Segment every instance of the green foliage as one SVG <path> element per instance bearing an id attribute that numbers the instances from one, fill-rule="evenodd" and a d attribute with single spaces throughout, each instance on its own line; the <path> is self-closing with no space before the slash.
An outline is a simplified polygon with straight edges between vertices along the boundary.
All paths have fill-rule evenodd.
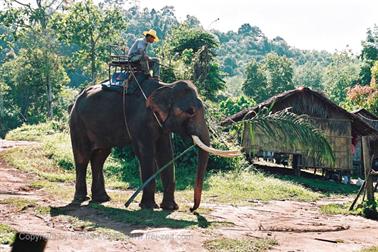
<path id="1" fill-rule="evenodd" d="M 292 83 L 293 74 L 293 70 L 292 61 L 285 57 L 279 56 L 276 54 L 268 54 L 263 61 L 263 68 L 266 72 L 267 80 L 267 84 L 269 91 L 270 96 L 295 88 Z"/>
<path id="2" fill-rule="evenodd" d="M 335 102 L 336 104 L 340 104 L 345 101 L 346 97 L 346 93 L 347 89 L 351 87 L 357 83 L 358 79 L 359 70 L 359 66 L 357 58 L 353 55 L 346 51 L 341 52 L 333 54 L 332 63 L 326 67 L 323 81 L 324 89 L 329 98 Z"/>
<path id="3" fill-rule="evenodd" d="M 169 49 L 172 55 L 176 53 L 182 54 L 185 50 L 190 49 L 194 52 L 196 52 L 202 48 L 205 44 L 209 49 L 216 48 L 220 45 L 219 44 L 215 36 L 199 28 L 190 28 L 187 24 L 183 24 L 175 28 L 174 28 L 170 34 L 169 38 L 167 38 L 167 42 L 169 45 Z"/>
<path id="4" fill-rule="evenodd" d="M 292 83 L 293 73 L 293 69 L 292 62 L 287 58 L 276 54 L 270 53 L 263 59 L 261 63 L 257 63 L 256 61 L 252 60 L 248 66 L 246 75 L 247 77 L 246 81 L 243 84 L 243 90 L 246 95 L 250 96 L 259 103 L 263 101 L 272 96 L 294 88 Z"/>
<path id="5" fill-rule="evenodd" d="M 362 213 L 364 217 L 371 219 L 378 220 L 377 203 L 376 201 L 365 201 L 362 205 Z"/>
<path id="6" fill-rule="evenodd" d="M 371 69 L 371 73 L 372 77 L 371 81 L 371 85 L 376 88 L 378 87 L 377 84 L 378 86 L 378 60 L 376 60 L 373 65 Z"/>
<path id="7" fill-rule="evenodd" d="M 196 83 L 197 87 L 198 87 L 201 94 L 207 98 L 211 100 L 216 100 L 218 91 L 223 90 L 225 87 L 225 82 L 223 79 L 222 73 L 220 72 L 220 68 L 218 63 L 215 61 L 210 61 L 207 66 L 207 74 L 203 81 L 199 80 Z"/>
<path id="8" fill-rule="evenodd" d="M 218 46 L 218 42 L 216 38 L 213 34 L 207 32 L 199 27 L 193 28 L 184 23 L 171 31 L 167 37 L 163 45 L 159 50 L 159 54 L 163 60 L 163 65 L 168 65 L 168 70 L 163 68 L 162 77 L 164 81 L 170 81 L 173 76 L 179 79 L 190 79 L 194 81 L 199 90 L 200 94 L 210 99 L 215 100 L 217 96 L 217 91 L 224 89 L 225 85 L 222 74 L 220 70 L 220 66 L 214 57 L 215 55 L 214 49 Z"/>
<path id="9" fill-rule="evenodd" d="M 139 171 L 139 164 L 138 160 L 134 154 L 131 145 L 123 148 L 114 148 L 110 157 L 112 160 L 111 162 L 107 162 L 106 168 L 104 170 L 104 174 L 108 176 L 112 176 L 116 178 L 121 181 L 128 183 L 130 187 L 137 188 L 141 183 Z"/>
<path id="10" fill-rule="evenodd" d="M 121 39 L 121 31 L 126 28 L 126 23 L 124 18 L 119 10 L 114 8 L 102 10 L 90 0 L 87 0 L 73 5 L 66 14 L 58 14 L 54 16 L 50 26 L 57 31 L 59 39 L 69 45 L 75 45 L 76 49 L 72 54 L 70 63 L 74 67 L 78 67 L 88 74 L 90 73 L 92 81 L 95 82 L 98 77 L 98 73 L 104 74 L 105 68 L 105 63 L 108 59 L 109 51 L 109 45 L 118 43 Z"/>
<path id="11" fill-rule="evenodd" d="M 377 201 L 364 201 L 363 203 L 358 206 L 355 210 L 350 211 L 349 208 L 351 204 L 352 203 L 336 204 L 332 204 L 322 205 L 320 209 L 322 213 L 329 214 L 334 214 L 355 215 L 361 215 L 369 219 L 378 220 L 377 203 Z"/>
<path id="12" fill-rule="evenodd" d="M 328 196 L 339 195 L 347 195 L 356 194 L 359 188 L 357 186 L 353 185 L 347 185 L 339 183 L 332 181 L 326 181 L 323 179 L 309 178 L 301 176 L 300 177 L 296 176 L 288 176 L 290 175 L 280 176 L 278 175 L 274 177 L 281 179 L 281 180 L 290 181 L 296 184 L 301 185 L 314 191 L 323 193 L 324 194 Z"/>
<path id="13" fill-rule="evenodd" d="M 331 203 L 333 204 L 328 204 L 320 206 L 320 209 L 321 213 L 331 215 L 341 214 L 344 215 L 352 214 L 357 214 L 357 212 L 350 212 L 349 210 L 350 204 L 337 204 Z"/>
<path id="14" fill-rule="evenodd" d="M 224 95 L 228 97 L 233 96 L 240 96 L 242 93 L 242 86 L 244 82 L 243 76 L 237 75 L 236 76 L 228 77 L 225 78 L 225 89 L 223 92 Z M 223 93 L 221 92 L 220 92 L 221 94 Z"/>
<path id="15" fill-rule="evenodd" d="M 297 87 L 300 86 L 308 87 L 314 90 L 321 91 L 323 90 L 322 80 L 324 68 L 319 62 L 307 62 L 305 63 L 306 64 L 300 65 L 294 68 L 293 83 L 293 85 Z"/>
<path id="16" fill-rule="evenodd" d="M 374 64 L 374 62 L 378 60 L 378 26 L 374 24 L 374 27 L 368 29 L 367 34 L 366 40 L 362 42 L 362 47 L 361 58 L 362 60 L 361 69 L 359 73 L 360 82 L 365 85 L 370 83 L 372 78 L 372 74 L 371 70 Z"/>
<path id="17" fill-rule="evenodd" d="M 157 36 L 164 41 L 169 32 L 175 27 L 178 26 L 179 23 L 175 15 L 175 11 L 173 6 L 165 6 L 159 10 L 145 8 L 141 10 L 138 6 L 134 6 L 124 11 L 124 14 L 128 24 L 127 30 L 128 31 L 122 34 L 130 47 L 137 37 L 142 36 L 143 31 L 148 30 L 152 28 L 157 31 Z M 159 43 L 156 46 L 155 42 L 152 46 L 154 49 Z"/>
<path id="18" fill-rule="evenodd" d="M 16 230 L 13 228 L 5 224 L 0 224 L 0 244 L 10 244 L 14 241 L 16 233 Z"/>
<path id="19" fill-rule="evenodd" d="M 249 64 L 247 68 L 246 75 L 246 79 L 242 86 L 243 93 L 259 102 L 265 99 L 267 95 L 266 93 L 267 83 L 267 78 L 266 74 L 263 69 L 262 65 L 258 64 L 255 60 L 252 60 Z"/>
<path id="20" fill-rule="evenodd" d="M 45 48 L 41 48 L 32 46 L 31 48 L 21 49 L 15 57 L 10 59 L 0 67 L 0 81 L 2 101 L 3 108 L 0 114 L 1 120 L 5 122 L 1 127 L 0 135 L 2 135 L 8 130 L 16 127 L 25 122 L 30 124 L 44 121 L 55 114 L 57 116 L 61 116 L 62 107 L 59 106 L 60 95 L 63 91 L 65 86 L 69 81 L 66 73 L 62 65 L 61 57 Z M 62 109 L 66 112 L 66 107 Z"/>
<path id="21" fill-rule="evenodd" d="M 241 95 L 243 96 L 235 97 L 231 97 L 219 103 L 219 106 L 221 110 L 224 115 L 229 116 L 234 114 L 245 109 L 250 108 L 256 105 L 256 102 L 251 98 Z"/>
<path id="22" fill-rule="evenodd" d="M 320 198 L 321 194 L 310 191 L 299 185 L 293 182 L 288 182 L 260 173 L 245 169 L 247 170 L 214 173 L 213 175 L 208 177 L 206 183 L 209 189 L 205 191 L 204 199 L 210 199 L 215 196 L 217 202 L 240 204 L 251 199 L 264 201 L 275 200 L 291 200 L 312 201 Z"/>

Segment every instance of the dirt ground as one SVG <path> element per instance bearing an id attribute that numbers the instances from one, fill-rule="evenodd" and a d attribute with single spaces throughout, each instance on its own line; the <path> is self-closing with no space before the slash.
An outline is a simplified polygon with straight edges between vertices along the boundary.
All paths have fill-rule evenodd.
<path id="1" fill-rule="evenodd" d="M 84 216 L 103 226 L 121 233 L 123 238 L 100 234 L 96 229 L 75 227 L 69 220 L 59 215 L 40 215 L 28 209 L 18 210 L 8 204 L 0 204 L 0 223 L 9 225 L 19 231 L 24 231 L 45 236 L 48 240 L 46 251 L 137 251 L 206 251 L 202 245 L 205 241 L 223 237 L 252 239 L 269 237 L 274 239 L 279 243 L 268 251 L 328 251 L 337 252 L 358 251 L 365 247 L 376 246 L 378 242 L 378 222 L 355 216 L 348 216 L 336 215 L 330 216 L 321 214 L 319 210 L 320 205 L 332 202 L 343 202 L 345 199 L 330 199 L 317 202 L 271 201 L 267 203 L 253 202 L 248 206 L 218 205 L 203 204 L 200 208 L 209 208 L 206 217 L 225 223 L 233 223 L 233 225 L 221 225 L 215 228 L 170 228 L 164 227 L 156 228 L 120 223 L 103 216 L 95 209 L 84 206 L 73 208 L 68 212 L 70 216 Z M 37 201 L 39 205 L 58 207 L 66 206 L 69 202 L 55 200 L 50 197 L 48 192 L 30 187 L 30 182 L 36 180 L 35 175 L 22 172 L 10 166 L 0 159 L 0 200 L 11 198 L 19 198 Z M 11 142 L 0 140 L 0 150 L 18 145 L 29 144 L 24 142 Z M 1 244 L 0 251 L 10 251 L 10 246 Z"/>

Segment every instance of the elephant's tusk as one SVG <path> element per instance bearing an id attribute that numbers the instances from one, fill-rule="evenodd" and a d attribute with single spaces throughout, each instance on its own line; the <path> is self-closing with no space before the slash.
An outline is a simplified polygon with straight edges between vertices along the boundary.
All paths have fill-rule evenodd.
<path id="1" fill-rule="evenodd" d="M 241 152 L 238 150 L 230 150 L 226 151 L 222 150 L 218 150 L 211 147 L 205 145 L 199 138 L 199 137 L 192 135 L 193 142 L 199 147 L 205 151 L 213 154 L 218 156 L 227 157 L 236 157 L 241 155 Z"/>

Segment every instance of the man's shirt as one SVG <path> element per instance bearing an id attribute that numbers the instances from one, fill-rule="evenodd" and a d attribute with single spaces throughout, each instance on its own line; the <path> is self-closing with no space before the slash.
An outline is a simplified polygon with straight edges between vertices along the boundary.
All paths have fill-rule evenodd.
<path id="1" fill-rule="evenodd" d="M 146 39 L 147 38 L 140 38 L 136 40 L 129 50 L 128 55 L 130 57 L 132 57 L 136 55 L 139 55 L 142 50 L 145 54 L 147 49 L 148 43 Z"/>

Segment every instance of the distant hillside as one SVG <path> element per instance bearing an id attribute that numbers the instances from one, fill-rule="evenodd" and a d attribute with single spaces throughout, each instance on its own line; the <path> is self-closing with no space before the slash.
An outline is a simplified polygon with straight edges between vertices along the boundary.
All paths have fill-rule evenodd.
<path id="1" fill-rule="evenodd" d="M 310 51 L 297 49 L 287 44 L 284 38 L 278 36 L 272 39 L 267 38 L 263 32 L 259 27 L 247 23 L 241 25 L 237 32 L 233 31 L 223 32 L 215 30 L 210 31 L 219 38 L 220 45 L 217 54 L 224 72 L 230 76 L 240 75 L 244 73 L 246 66 L 253 57 L 258 61 L 270 52 L 274 52 L 280 55 L 293 59 L 296 64 L 301 65 L 307 62 L 315 62 L 326 65 L 330 62 L 331 54 L 325 51 Z M 180 24 L 175 14 L 174 6 L 167 6 L 159 10 L 151 9 L 146 8 L 142 10 L 137 7 L 133 7 L 127 10 L 125 14 L 128 20 L 128 28 L 124 35 L 129 44 L 145 30 L 151 28 L 155 29 L 160 37 L 164 39 L 169 33 L 172 28 Z M 188 15 L 184 21 L 191 27 L 202 27 L 200 22 L 196 17 Z"/>

